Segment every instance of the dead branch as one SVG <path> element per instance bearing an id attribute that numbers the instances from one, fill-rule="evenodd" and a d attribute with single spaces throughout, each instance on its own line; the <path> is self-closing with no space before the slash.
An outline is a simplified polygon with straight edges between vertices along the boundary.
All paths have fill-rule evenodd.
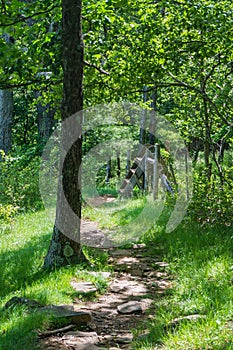
<path id="1" fill-rule="evenodd" d="M 40 331 L 37 332 L 38 336 L 41 338 L 49 337 L 49 336 L 59 333 L 63 333 L 68 331 L 76 327 L 76 326 L 71 324 L 71 325 L 66 326 L 58 329 L 47 331 L 42 332 Z"/>
<path id="2" fill-rule="evenodd" d="M 20 15 L 19 18 L 18 18 L 11 22 L 5 23 L 0 23 L 0 27 L 4 27 L 15 26 L 13 25 L 17 24 L 21 22 L 24 22 L 28 20 L 33 18 L 34 17 L 48 13 L 54 9 L 60 7 L 57 5 L 55 5 L 46 10 L 37 12 L 28 16 Z"/>
<path id="3" fill-rule="evenodd" d="M 110 73 L 104 70 L 100 67 L 98 67 L 98 66 L 87 61 L 84 61 L 84 64 L 89 67 L 95 68 L 97 70 L 101 73 L 106 75 L 110 75 Z"/>

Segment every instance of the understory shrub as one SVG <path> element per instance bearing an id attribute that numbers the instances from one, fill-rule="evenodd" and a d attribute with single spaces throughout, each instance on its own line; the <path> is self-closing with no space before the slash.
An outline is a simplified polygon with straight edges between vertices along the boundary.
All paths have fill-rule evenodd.
<path id="1" fill-rule="evenodd" d="M 14 150 L 11 154 L 7 155 L 2 153 L 2 158 L 0 164 L 0 200 L 2 204 L 2 217 L 9 217 L 18 210 L 37 210 L 42 208 L 42 202 L 39 190 L 39 174 L 40 158 L 35 155 L 35 149 L 33 148 L 22 152 L 18 149 Z"/>
<path id="2" fill-rule="evenodd" d="M 224 172 L 224 179 L 222 184 L 217 174 L 213 173 L 210 181 L 208 181 L 204 168 L 199 167 L 194 173 L 194 188 L 192 202 L 189 208 L 189 211 L 192 217 L 199 222 L 205 224 L 205 223 L 212 224 L 219 224 L 227 226 L 232 226 L 232 214 L 233 192 L 232 190 L 233 186 L 233 180 L 229 170 Z M 233 169 L 230 170 L 233 172 Z"/>

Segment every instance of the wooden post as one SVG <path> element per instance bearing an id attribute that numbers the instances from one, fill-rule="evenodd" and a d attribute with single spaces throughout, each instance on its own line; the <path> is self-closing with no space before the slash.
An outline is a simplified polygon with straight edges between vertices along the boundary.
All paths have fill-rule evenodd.
<path id="1" fill-rule="evenodd" d="M 165 142 L 165 147 L 166 151 L 170 152 L 170 142 L 171 141 L 167 140 Z"/>
<path id="2" fill-rule="evenodd" d="M 111 177 L 111 156 L 109 156 L 107 161 L 106 174 L 106 183 L 108 184 Z"/>
<path id="3" fill-rule="evenodd" d="M 126 169 L 126 175 L 127 175 L 130 169 L 131 159 L 131 154 L 130 150 L 127 150 L 127 154 Z"/>
<path id="4" fill-rule="evenodd" d="M 119 180 L 121 172 L 120 161 L 120 152 L 121 151 L 117 150 L 117 176 Z"/>
<path id="5" fill-rule="evenodd" d="M 153 199 L 154 201 L 157 197 L 158 199 L 158 191 L 159 173 L 159 160 L 160 146 L 159 144 L 155 144 L 154 162 L 153 165 Z"/>

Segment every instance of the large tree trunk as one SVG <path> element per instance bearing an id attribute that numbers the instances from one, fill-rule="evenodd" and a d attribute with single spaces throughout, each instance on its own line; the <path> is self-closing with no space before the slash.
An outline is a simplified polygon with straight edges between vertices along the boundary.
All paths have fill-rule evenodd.
<path id="1" fill-rule="evenodd" d="M 56 217 L 53 234 L 48 253 L 45 259 L 44 266 L 49 267 L 59 266 L 78 263 L 86 260 L 81 250 L 80 239 L 81 200 L 81 185 L 79 179 L 79 170 L 81 163 L 81 137 L 76 140 L 71 148 L 67 149 L 68 140 L 72 139 L 76 133 L 73 123 L 68 124 L 63 122 L 72 115 L 82 110 L 83 106 L 82 80 L 83 78 L 83 46 L 81 24 L 81 14 L 82 0 L 62 0 L 63 30 L 62 38 L 63 50 L 63 66 L 64 80 L 63 93 L 62 116 L 63 124 L 62 129 L 62 138 L 61 163 L 63 167 L 58 186 L 58 193 Z M 76 125 L 81 135 L 81 118 L 79 118 Z M 66 205 L 67 201 L 73 214 L 71 219 L 70 212 Z"/>
<path id="2" fill-rule="evenodd" d="M 10 90 L 0 90 L 0 149 L 5 151 L 6 155 L 10 150 L 12 146 L 12 125 L 13 103 L 13 92 Z"/>

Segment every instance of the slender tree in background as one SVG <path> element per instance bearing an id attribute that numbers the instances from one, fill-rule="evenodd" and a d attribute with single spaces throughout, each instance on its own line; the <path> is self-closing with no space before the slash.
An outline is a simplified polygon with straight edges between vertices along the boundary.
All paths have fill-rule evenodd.
<path id="1" fill-rule="evenodd" d="M 56 216 L 52 239 L 50 245 L 44 264 L 45 267 L 51 267 L 79 263 L 86 260 L 82 252 L 79 238 L 80 232 L 81 204 L 81 191 L 79 178 L 78 174 L 81 163 L 81 137 L 76 140 L 70 149 L 65 149 L 67 144 L 68 140 L 73 138 L 73 132 L 77 133 L 77 130 L 73 130 L 73 124 L 70 128 L 68 127 L 63 130 L 62 137 L 62 152 L 65 152 L 65 159 L 61 160 L 63 167 L 58 186 L 58 192 Z M 63 91 L 62 118 L 63 124 L 69 117 L 82 110 L 83 106 L 83 94 L 82 90 L 83 70 L 83 59 L 84 53 L 83 49 L 81 17 L 82 0 L 62 0 L 62 41 L 63 63 Z M 67 201 L 71 209 L 76 215 L 76 221 L 70 219 L 65 202 Z M 81 130 L 80 119 L 75 126 Z M 65 234 L 61 231 L 60 227 L 65 227 Z"/>
<path id="2" fill-rule="evenodd" d="M 11 132 L 12 124 L 13 102 L 13 92 L 10 90 L 0 90 L 0 149 L 4 151 L 6 154 L 10 151 L 12 144 L 12 137 Z"/>
<path id="3" fill-rule="evenodd" d="M 39 142 L 42 143 L 46 142 L 49 138 L 52 132 L 52 129 L 55 124 L 54 116 L 56 111 L 49 103 L 45 104 L 38 102 L 36 107 L 37 111 L 37 122 L 38 132 Z M 36 91 L 35 95 L 38 99 L 41 95 L 40 91 Z"/>
<path id="4" fill-rule="evenodd" d="M 13 91 L 9 89 L 3 89 L 5 90 L 0 90 L 0 150 L 3 150 L 6 154 L 11 150 L 12 144 L 12 127 L 13 105 Z M 7 46 L 11 45 L 10 35 L 4 34 L 3 33 L 2 38 L 6 43 Z"/>

